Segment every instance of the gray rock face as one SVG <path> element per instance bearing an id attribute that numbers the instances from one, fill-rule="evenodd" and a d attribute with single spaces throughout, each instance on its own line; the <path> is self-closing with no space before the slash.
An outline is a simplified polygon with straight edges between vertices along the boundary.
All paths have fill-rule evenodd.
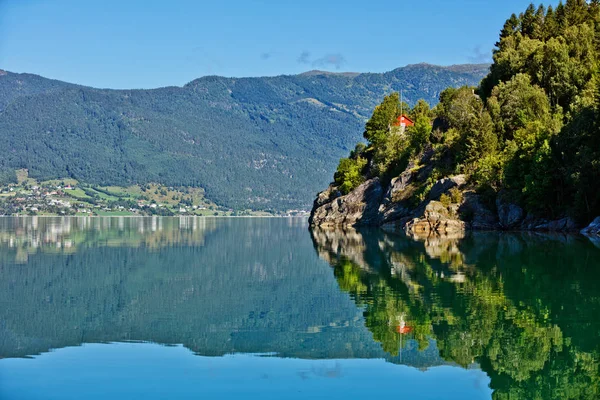
<path id="1" fill-rule="evenodd" d="M 380 223 L 384 224 L 390 221 L 396 220 L 408 214 L 410 211 L 403 202 L 397 202 L 398 197 L 404 193 L 412 182 L 412 173 L 407 170 L 402 173 L 399 177 L 392 179 L 381 204 L 379 208 L 379 213 Z"/>
<path id="2" fill-rule="evenodd" d="M 341 193 L 336 186 L 330 185 L 327 189 L 319 193 L 316 198 L 314 202 L 313 207 L 314 208 L 320 207 L 328 203 L 341 196 Z"/>
<path id="3" fill-rule="evenodd" d="M 442 194 L 447 192 L 454 187 L 458 187 L 462 186 L 466 183 L 466 179 L 465 175 L 458 175 L 453 177 L 445 178 L 441 179 L 436 182 L 431 189 L 428 197 L 432 200 L 439 200 Z"/>
<path id="4" fill-rule="evenodd" d="M 587 236 L 600 236 L 600 217 L 596 217 L 592 223 L 581 231 L 581 233 Z"/>
<path id="5" fill-rule="evenodd" d="M 460 208 L 460 212 L 469 224 L 469 228 L 476 230 L 496 230 L 500 228 L 497 215 L 490 210 L 483 203 L 480 196 L 471 191 L 464 194 L 465 199 Z"/>
<path id="6" fill-rule="evenodd" d="M 412 173 L 409 171 L 404 171 L 399 177 L 392 179 L 392 180 L 384 198 L 384 202 L 392 202 L 400 192 L 404 191 L 412 181 Z"/>
<path id="7" fill-rule="evenodd" d="M 378 178 L 374 178 L 362 184 L 346 196 L 337 197 L 327 203 L 321 203 L 320 198 L 325 198 L 329 195 L 323 193 L 318 196 L 309 221 L 310 225 L 321 226 L 359 226 L 378 225 L 379 219 L 379 206 L 383 197 L 383 189 Z"/>
<path id="8" fill-rule="evenodd" d="M 312 226 L 379 226 L 386 230 L 395 231 L 403 230 L 411 235 L 426 236 L 431 234 L 450 236 L 462 234 L 465 229 L 478 230 L 517 230 L 559 232 L 570 232 L 578 229 L 575 221 L 569 217 L 553 221 L 538 218 L 525 212 L 519 205 L 506 200 L 504 194 L 500 193 L 494 205 L 487 204 L 482 197 L 467 187 L 466 175 L 459 175 L 438 180 L 433 186 L 424 200 L 417 202 L 415 197 L 422 194 L 432 171 L 431 159 L 434 152 L 430 149 L 422 154 L 418 162 L 413 160 L 400 175 L 392 180 L 387 187 L 383 187 L 378 178 L 370 179 L 347 195 L 342 196 L 337 187 L 333 185 L 317 195 L 309 221 Z M 438 199 L 453 188 L 459 188 L 462 194 L 462 201 L 444 206 Z M 600 216 L 581 233 L 600 238 Z"/>
<path id="9" fill-rule="evenodd" d="M 498 210 L 498 216 L 500 227 L 504 229 L 512 229 L 517 227 L 523 221 L 525 213 L 522 208 L 515 204 L 511 203 L 503 203 L 499 197 L 496 201 L 496 205 Z"/>
<path id="10" fill-rule="evenodd" d="M 539 224 L 534 227 L 533 230 L 543 231 L 558 232 L 563 232 L 574 231 L 577 229 L 577 225 L 573 219 L 567 217 L 558 220 L 545 222 Z"/>

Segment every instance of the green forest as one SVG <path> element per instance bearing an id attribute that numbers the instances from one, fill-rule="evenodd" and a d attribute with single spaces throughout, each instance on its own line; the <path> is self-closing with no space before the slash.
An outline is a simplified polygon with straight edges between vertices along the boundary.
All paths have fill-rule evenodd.
<path id="1" fill-rule="evenodd" d="M 359 144 L 349 157 L 341 160 L 335 175 L 335 181 L 344 195 L 367 179 L 378 176 L 386 183 L 403 171 L 410 161 L 419 160 L 424 152 L 433 151 L 431 181 L 454 174 L 466 174 L 471 185 L 481 194 L 491 200 L 500 194 L 535 215 L 551 218 L 568 216 L 583 224 L 600 215 L 600 86 L 598 80 L 598 62 L 600 54 L 600 1 L 569 0 L 554 7 L 531 5 L 519 15 L 513 14 L 503 26 L 493 54 L 493 63 L 489 73 L 477 87 L 467 86 L 446 89 L 440 94 L 439 103 L 432 108 L 423 99 L 411 107 L 400 103 L 398 94 L 387 95 L 374 111 L 363 132 L 368 145 Z M 403 110 L 416 123 L 401 134 L 397 134 L 393 123 Z"/>

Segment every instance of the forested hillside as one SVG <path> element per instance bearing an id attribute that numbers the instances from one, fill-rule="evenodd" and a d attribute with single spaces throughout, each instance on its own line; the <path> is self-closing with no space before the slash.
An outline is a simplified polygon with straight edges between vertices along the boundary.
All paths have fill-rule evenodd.
<path id="1" fill-rule="evenodd" d="M 193 81 L 183 87 L 169 87 L 151 90 L 109 90 L 89 88 L 45 79 L 34 75 L 3 72 L 0 76 L 0 138 L 3 150 L 0 154 L 0 178 L 5 181 L 14 179 L 14 169 L 27 168 L 30 177 L 42 180 L 56 178 L 74 178 L 85 183 L 105 185 L 128 185 L 154 182 L 172 186 L 196 186 L 204 188 L 208 199 L 226 207 L 281 210 L 307 208 L 318 189 L 327 184 L 338 159 L 347 153 L 360 136 L 361 128 L 372 109 L 384 94 L 402 89 L 406 100 L 411 104 L 422 98 L 434 102 L 445 87 L 477 84 L 490 69 L 487 65 L 443 67 L 419 64 L 380 74 L 330 74 L 315 72 L 300 75 L 259 78 L 238 78 L 205 77 Z"/>
<path id="2" fill-rule="evenodd" d="M 17 97 L 30 96 L 42 93 L 48 93 L 57 91 L 68 88 L 76 88 L 77 85 L 50 79 L 31 74 L 19 74 L 11 73 L 0 69 L 0 112 L 11 102 Z"/>
<path id="3" fill-rule="evenodd" d="M 441 93 L 439 103 L 432 109 L 424 102 L 417 103 L 408 114 L 417 122 L 402 135 L 394 131 L 393 123 L 402 111 L 397 93 L 390 95 L 377 107 L 365 127 L 364 136 L 369 144 L 358 146 L 349 158 L 341 159 L 334 183 L 346 195 L 363 182 L 376 177 L 385 185 L 405 171 L 404 183 L 411 181 L 392 201 L 400 204 L 396 208 L 425 209 L 429 201 L 439 199 L 452 215 L 459 206 L 461 220 L 469 222 L 475 212 L 482 216 L 482 207 L 468 207 L 457 187 L 453 192 L 433 195 L 430 189 L 444 177 L 460 176 L 451 185 L 462 186 L 463 193 L 476 192 L 471 200 L 487 205 L 489 218 L 478 226 L 487 229 L 501 226 L 514 229 L 527 217 L 522 227 L 552 228 L 543 221 L 533 222 L 533 218 L 562 219 L 557 229 L 573 229 L 576 223 L 587 223 L 600 214 L 600 90 L 598 79 L 598 64 L 600 53 L 600 1 L 569 0 L 555 8 L 531 5 L 520 15 L 513 14 L 505 23 L 494 51 L 494 61 L 490 73 L 478 87 L 449 88 Z M 504 225 L 492 216 L 503 203 L 512 215 Z"/>

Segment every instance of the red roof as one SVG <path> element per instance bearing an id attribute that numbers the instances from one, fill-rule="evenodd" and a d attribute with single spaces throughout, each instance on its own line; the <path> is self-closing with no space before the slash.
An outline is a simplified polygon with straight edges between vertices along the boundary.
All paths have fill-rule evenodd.
<path id="1" fill-rule="evenodd" d="M 397 120 L 394 124 L 394 126 L 400 126 L 404 125 L 405 126 L 414 126 L 414 122 L 407 116 L 403 114 L 397 118 Z"/>

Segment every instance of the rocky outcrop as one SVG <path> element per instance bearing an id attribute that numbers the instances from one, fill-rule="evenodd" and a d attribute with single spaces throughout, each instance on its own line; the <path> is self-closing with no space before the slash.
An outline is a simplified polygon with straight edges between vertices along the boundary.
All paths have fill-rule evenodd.
<path id="1" fill-rule="evenodd" d="M 581 231 L 581 233 L 587 236 L 593 237 L 594 236 L 600 236 L 600 217 L 596 217 L 592 223 Z"/>
<path id="2" fill-rule="evenodd" d="M 432 200 L 439 200 L 442 194 L 449 192 L 452 188 L 465 186 L 466 182 L 466 175 L 458 175 L 456 176 L 441 179 L 436 182 L 431 189 L 428 196 Z"/>
<path id="3" fill-rule="evenodd" d="M 577 226 L 576 222 L 572 219 L 567 217 L 562 219 L 538 223 L 531 230 L 543 231 L 556 232 L 571 232 L 577 230 Z"/>
<path id="4" fill-rule="evenodd" d="M 468 222 L 468 228 L 474 230 L 498 230 L 500 227 L 497 214 L 492 211 L 490 207 L 486 206 L 480 195 L 478 195 L 473 191 L 467 191 L 463 194 L 464 200 L 463 204 L 460 207 L 460 213 L 463 219 Z"/>
<path id="5" fill-rule="evenodd" d="M 327 189 L 317 195 L 313 205 L 313 210 L 331 202 L 337 198 L 342 196 L 341 192 L 340 192 L 336 186 L 330 185 Z"/>
<path id="6" fill-rule="evenodd" d="M 320 193 L 315 201 L 309 221 L 310 225 L 323 226 L 374 226 L 378 225 L 379 219 L 379 208 L 383 195 L 383 189 L 378 178 L 374 178 L 367 181 L 345 196 L 336 196 L 331 193 L 338 193 L 337 187 L 331 186 L 324 192 Z M 326 203 L 325 198 L 332 198 L 334 199 Z"/>
<path id="7" fill-rule="evenodd" d="M 516 231 L 565 232 L 577 231 L 578 226 L 574 220 L 566 217 L 555 220 L 546 220 L 527 213 L 518 205 L 506 199 L 503 192 L 495 199 L 480 196 L 469 185 L 465 175 L 450 176 L 438 180 L 430 185 L 432 169 L 430 164 L 432 153 L 426 150 L 418 161 L 411 162 L 401 174 L 384 187 L 378 178 L 369 179 L 347 195 L 342 195 L 336 186 L 332 185 L 316 197 L 309 221 L 312 226 L 379 226 L 388 231 L 403 231 L 413 236 L 442 235 L 448 237 L 460 236 L 466 230 L 493 230 Z M 600 235 L 600 217 L 584 230 L 588 235 Z"/>
<path id="8" fill-rule="evenodd" d="M 465 228 L 465 223 L 459 219 L 457 215 L 451 212 L 448 207 L 437 201 L 432 201 L 426 205 L 423 217 L 411 219 L 405 226 L 405 231 L 410 234 L 418 236 L 428 236 L 432 234 L 443 235 L 453 235 L 464 232 Z"/>
<path id="9" fill-rule="evenodd" d="M 501 201 L 503 199 L 499 196 L 496 201 L 496 206 L 498 213 L 498 221 L 501 228 L 506 229 L 516 229 L 523 220 L 525 216 L 524 210 L 519 206 L 513 203 Z"/>

